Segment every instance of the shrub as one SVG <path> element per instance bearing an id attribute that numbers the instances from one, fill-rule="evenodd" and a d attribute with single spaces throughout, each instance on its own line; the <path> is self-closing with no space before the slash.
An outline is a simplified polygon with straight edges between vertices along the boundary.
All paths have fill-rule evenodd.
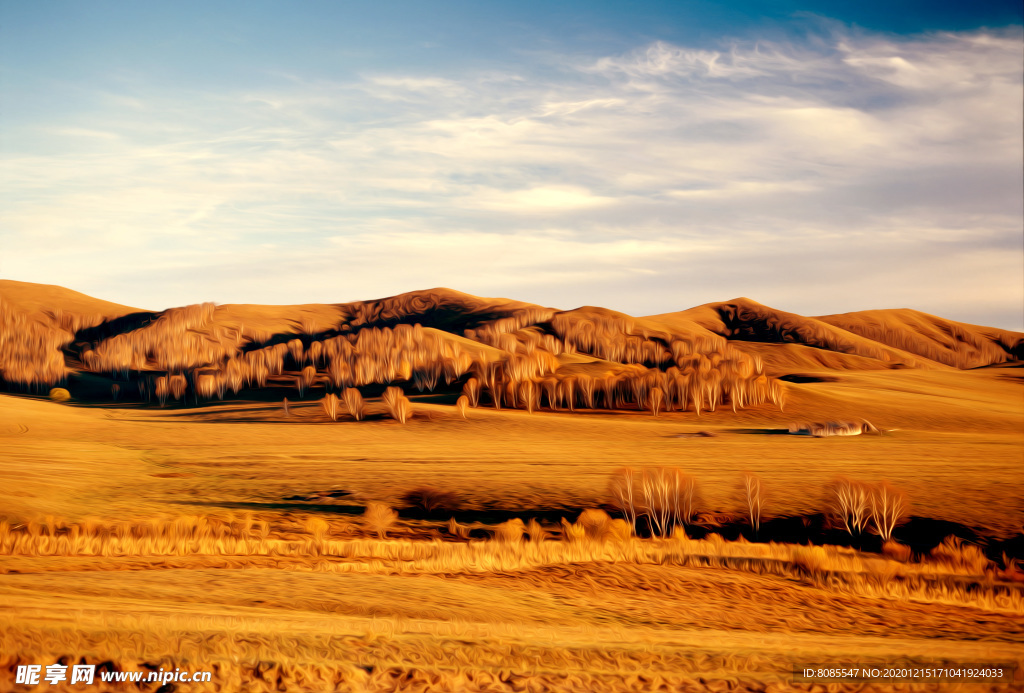
<path id="1" fill-rule="evenodd" d="M 792 561 L 797 568 L 804 573 L 810 576 L 817 576 L 825 572 L 829 562 L 827 553 L 821 546 L 795 546 L 792 550 Z"/>
<path id="2" fill-rule="evenodd" d="M 67 402 L 72 398 L 68 390 L 64 388 L 54 388 L 49 391 L 49 397 L 52 401 L 60 403 Z"/>
<path id="3" fill-rule="evenodd" d="M 159 376 L 155 382 L 155 393 L 162 408 L 165 404 L 169 391 L 168 381 L 166 376 Z"/>
<path id="4" fill-rule="evenodd" d="M 321 401 L 322 407 L 329 418 L 333 421 L 337 421 L 339 400 L 337 396 L 329 392 Z"/>
<path id="5" fill-rule="evenodd" d="M 606 536 L 616 542 L 624 542 L 630 539 L 633 535 L 633 527 L 625 520 L 620 518 L 616 518 L 609 521 L 607 529 Z"/>
<path id="6" fill-rule="evenodd" d="M 607 538 L 611 519 L 607 513 L 599 509 L 586 509 L 580 515 L 577 522 L 583 529 L 587 538 L 592 540 L 603 541 Z"/>
<path id="7" fill-rule="evenodd" d="M 962 570 L 974 574 L 981 574 L 989 564 L 988 559 L 977 545 L 966 544 L 957 536 L 948 536 L 942 543 L 931 551 L 931 558 L 937 562 L 958 570 Z"/>
<path id="8" fill-rule="evenodd" d="M 468 398 L 469 406 L 475 408 L 479 406 L 480 383 L 477 378 L 470 377 L 463 387 L 463 395 Z"/>
<path id="9" fill-rule="evenodd" d="M 187 381 L 184 375 L 178 375 L 170 376 L 169 381 L 170 392 L 176 401 L 182 399 L 187 389 Z"/>
<path id="10" fill-rule="evenodd" d="M 569 523 L 565 518 L 561 518 L 562 532 L 563 540 L 571 542 L 580 542 L 586 540 L 586 533 L 584 528 L 582 525 Z"/>
<path id="11" fill-rule="evenodd" d="M 382 539 L 386 538 L 386 532 L 396 521 L 398 517 L 397 513 L 385 504 L 373 502 L 367 505 L 363 515 L 363 520 L 367 528 L 377 533 L 378 538 Z"/>
<path id="12" fill-rule="evenodd" d="M 544 542 L 548 537 L 548 532 L 536 520 L 531 518 L 527 525 L 526 530 L 529 535 L 531 542 Z"/>
<path id="13" fill-rule="evenodd" d="M 887 540 L 882 547 L 882 554 L 891 559 L 904 563 L 909 562 L 913 554 L 912 549 L 908 546 L 892 540 Z"/>
<path id="14" fill-rule="evenodd" d="M 470 527 L 464 525 L 460 525 L 454 518 L 450 518 L 447 525 L 447 530 L 451 535 L 464 540 L 469 538 Z"/>
<path id="15" fill-rule="evenodd" d="M 392 386 L 387 388 L 384 393 L 382 399 L 391 417 L 404 425 L 412 415 L 412 411 L 411 404 L 400 388 Z"/>
<path id="16" fill-rule="evenodd" d="M 308 532 L 318 540 L 322 540 L 326 535 L 330 527 L 329 523 L 322 518 L 314 516 L 307 519 L 305 523 L 305 526 Z"/>
<path id="17" fill-rule="evenodd" d="M 460 500 L 457 494 L 428 486 L 421 486 L 406 492 L 401 498 L 407 507 L 416 508 L 431 513 L 439 510 L 454 511 L 459 507 Z"/>
<path id="18" fill-rule="evenodd" d="M 743 484 L 744 495 L 746 503 L 748 518 L 755 536 L 758 534 L 761 521 L 762 500 L 761 481 L 757 476 L 748 473 L 744 475 Z"/>
<path id="19" fill-rule="evenodd" d="M 494 530 L 494 536 L 497 541 L 509 544 L 520 544 L 523 540 L 523 536 L 527 529 L 521 519 L 517 518 L 513 518 L 496 526 Z"/>
<path id="20" fill-rule="evenodd" d="M 646 400 L 647 408 L 651 412 L 653 416 L 657 417 L 662 407 L 665 400 L 664 391 L 660 388 L 654 387 L 649 393 Z"/>
<path id="21" fill-rule="evenodd" d="M 361 421 L 365 415 L 365 404 L 361 394 L 357 388 L 346 388 L 343 394 L 343 401 L 350 415 L 357 421 Z"/>
<path id="22" fill-rule="evenodd" d="M 314 386 L 317 380 L 317 370 L 312 366 L 306 366 L 301 371 L 299 376 L 296 376 L 296 384 L 300 398 L 304 397 L 306 390 Z"/>

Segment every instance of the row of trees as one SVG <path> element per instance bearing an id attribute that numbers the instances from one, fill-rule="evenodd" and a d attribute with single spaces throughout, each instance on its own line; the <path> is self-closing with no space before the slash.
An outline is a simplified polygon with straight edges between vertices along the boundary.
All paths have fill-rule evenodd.
<path id="1" fill-rule="evenodd" d="M 337 396 L 351 388 L 401 384 L 428 393 L 461 381 L 464 409 L 486 405 L 528 410 L 639 409 L 657 415 L 664 411 L 713 411 L 724 404 L 736 409 L 768 402 L 784 406 L 783 384 L 766 376 L 760 361 L 731 348 L 719 336 L 683 338 L 639 328 L 630 317 L 591 309 L 562 313 L 534 307 L 512 309 L 465 332 L 482 346 L 466 348 L 453 336 L 415 324 L 380 327 L 371 323 L 408 317 L 409 311 L 437 309 L 428 296 L 366 303 L 342 311 L 353 321 L 335 326 L 303 325 L 304 333 L 269 344 L 269 334 L 216 323 L 217 306 L 207 303 L 168 310 L 140 327 L 80 347 L 80 360 L 89 371 L 107 375 L 122 383 L 111 391 L 114 398 L 132 395 L 132 382 L 144 401 L 208 401 L 238 394 L 243 388 L 260 389 L 290 383 L 302 397 L 318 389 Z M 63 382 L 68 373 L 61 350 L 75 338 L 70 331 L 55 339 L 51 326 L 35 329 L 21 317 L 0 311 L 6 329 L 0 337 L 0 367 L 4 378 L 55 385 Z M 586 353 L 605 361 L 565 367 L 564 354 Z"/>
<path id="2" fill-rule="evenodd" d="M 640 522 L 645 523 L 650 536 L 670 537 L 677 528 L 681 531 L 694 520 L 699 503 L 698 486 L 694 477 L 677 468 L 659 467 L 637 470 L 625 467 L 613 472 L 608 487 L 613 505 L 622 513 L 632 532 L 636 532 Z M 894 531 L 909 515 L 906 495 L 886 482 L 868 483 L 841 477 L 827 487 L 828 514 L 836 526 L 844 528 L 854 539 L 860 540 L 869 532 L 877 534 L 883 542 L 890 542 Z M 748 473 L 743 476 L 740 488 L 747 520 L 755 536 L 760 532 L 765 499 L 760 478 Z"/>
<path id="3" fill-rule="evenodd" d="M 326 415 L 333 421 L 337 421 L 342 409 L 346 410 L 351 417 L 357 421 L 363 420 L 366 412 L 365 402 L 359 390 L 354 388 L 347 388 L 343 392 L 341 397 L 329 392 L 321 401 L 321 405 Z M 389 387 L 383 392 L 382 401 L 389 415 L 394 419 L 404 424 L 413 416 L 413 409 L 410 401 L 398 387 Z"/>
<path id="4" fill-rule="evenodd" d="M 15 389 L 30 392 L 47 392 L 52 386 L 64 384 L 69 373 L 62 350 L 74 337 L 74 331 L 90 323 L 90 319 L 72 314 L 46 314 L 37 319 L 17 310 L 0 297 L 0 381 Z"/>

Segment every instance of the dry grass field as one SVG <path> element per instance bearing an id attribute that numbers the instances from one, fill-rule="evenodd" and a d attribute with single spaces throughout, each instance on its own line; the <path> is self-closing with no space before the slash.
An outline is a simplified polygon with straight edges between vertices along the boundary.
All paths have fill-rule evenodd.
<path id="1" fill-rule="evenodd" d="M 976 367 L 928 336 L 938 323 L 907 315 L 921 325 L 913 339 L 860 318 L 739 317 L 717 309 L 727 327 L 715 326 L 708 308 L 636 320 L 637 354 L 658 330 L 687 330 L 698 352 L 701 338 L 725 358 L 710 381 L 762 387 L 743 363 L 764 363 L 765 397 L 735 408 L 727 398 L 713 411 L 658 411 L 650 395 L 618 406 L 583 407 L 583 399 L 510 399 L 503 408 L 456 406 L 466 373 L 449 388 L 404 388 L 414 415 L 400 424 L 370 383 L 361 417 L 328 414 L 322 379 L 303 396 L 279 380 L 237 396 L 165 402 L 109 395 L 110 383 L 132 384 L 86 366 L 84 351 L 112 341 L 119 308 L 107 303 L 97 319 L 45 318 L 68 323 L 67 338 L 57 343 L 69 373 L 67 403 L 10 383 L 0 401 L 0 690 L 359 691 L 1024 690 L 1024 483 L 1024 374 L 1015 358 L 991 361 L 1000 333 L 977 339 L 966 359 L 990 358 L 988 367 Z M 627 530 L 609 483 L 622 467 L 679 469 L 696 483 L 693 512 L 671 532 L 653 532 L 643 519 Z M 511 364 L 524 342 L 544 351 L 554 333 L 577 348 L 559 356 L 560 381 L 629 366 L 629 339 L 598 354 L 549 315 L 541 315 L 511 342 L 477 325 L 459 348 L 484 361 L 492 351 Z M 887 545 L 872 531 L 852 537 L 834 512 L 839 477 L 871 484 L 889 482 L 909 503 Z M 209 683 L 15 684 L 19 664 L 99 664 L 98 671 L 211 671 Z M 884 679 L 831 682 L 798 675 L 806 667 L 956 666 L 989 663 L 1008 665 L 1003 680 L 980 682 Z M 259 324 L 261 345 L 283 330 L 321 334 L 336 312 L 352 325 L 395 307 L 355 308 L 310 308 L 324 325 L 289 326 L 288 317 L 245 306 L 224 309 Z M 789 434 L 791 424 L 868 420 L 881 435 L 817 437 Z M 729 356 L 712 338 L 771 329 L 800 339 L 727 339 L 740 355 Z M 760 480 L 760 530 L 752 532 L 744 474 Z M 44 307 L 9 289 L 3 298 L 32 320 Z M 494 305 L 463 296 L 460 310 L 496 320 Z M 196 323 L 182 329 L 204 339 L 222 328 Z M 145 326 L 125 323 L 118 330 L 136 340 Z M 144 371 L 173 375 L 151 355 Z M 434 311 L 438 335 L 454 332 Z M 680 346 L 675 363 L 691 358 Z M 624 394 L 636 381 L 619 381 Z"/>

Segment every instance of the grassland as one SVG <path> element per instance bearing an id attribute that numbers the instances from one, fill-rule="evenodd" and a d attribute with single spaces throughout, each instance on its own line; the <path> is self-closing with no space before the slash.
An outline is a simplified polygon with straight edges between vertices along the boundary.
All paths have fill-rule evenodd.
<path id="1" fill-rule="evenodd" d="M 1020 572 L 967 549 L 951 549 L 945 559 L 897 561 L 870 551 L 722 540 L 729 528 L 742 524 L 741 474 L 753 471 L 764 481 L 766 518 L 814 519 L 829 505 L 825 485 L 839 474 L 868 481 L 887 480 L 908 493 L 915 522 L 967 531 L 983 546 L 1019 537 L 1023 515 L 1024 395 L 1018 368 L 992 368 L 969 371 L 832 371 L 825 382 L 787 383 L 786 412 L 765 405 L 733 413 L 548 412 L 472 409 L 464 420 L 445 398 L 414 398 L 415 417 L 405 426 L 379 415 L 379 403 L 370 401 L 368 420 L 330 422 L 316 401 L 293 403 L 287 416 L 279 402 L 225 402 L 202 407 L 82 406 L 0 395 L 0 482 L 5 490 L 0 549 L 0 689 L 12 689 L 15 665 L 80 660 L 128 670 L 155 667 L 214 671 L 213 684 L 179 684 L 179 690 L 492 690 L 496 691 L 823 690 L 823 683 L 797 680 L 791 672 L 804 664 L 1009 662 L 1018 665 L 1017 681 L 970 685 L 970 691 L 1024 686 L 1024 600 Z M 700 483 L 701 538 L 597 540 L 563 533 L 560 519 L 606 503 L 609 473 L 624 465 L 681 467 Z M 404 511 L 383 541 L 360 518 L 364 505 L 379 501 L 400 509 L 402 493 L 423 484 L 445 489 L 462 498 L 456 514 L 471 539 L 460 539 L 445 529 L 447 517 Z M 818 439 L 772 434 L 795 421 L 867 418 L 885 435 Z M 490 537 L 494 524 L 513 516 L 540 519 L 549 539 L 505 542 Z M 893 682 L 846 683 L 850 690 L 890 690 Z M 959 686 L 949 682 L 905 684 L 908 690 Z"/>

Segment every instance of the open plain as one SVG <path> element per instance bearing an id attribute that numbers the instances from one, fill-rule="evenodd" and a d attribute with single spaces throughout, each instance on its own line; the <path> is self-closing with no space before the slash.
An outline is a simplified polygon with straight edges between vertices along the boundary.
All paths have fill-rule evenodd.
<path id="1" fill-rule="evenodd" d="M 972 333 L 946 347 L 904 313 L 888 316 L 898 336 L 875 340 L 851 318 L 798 318 L 748 301 L 636 320 L 596 308 L 564 312 L 437 292 L 374 306 L 215 307 L 195 320 L 73 300 L 61 291 L 7 282 L 1 287 L 8 327 L 0 408 L 0 690 L 128 690 L 132 683 L 14 685 L 18 664 L 90 663 L 107 672 L 212 671 L 210 683 L 140 684 L 141 690 L 566 691 L 1004 689 L 1024 687 L 1024 492 L 1024 372 L 1020 368 L 1020 335 Z M 907 681 L 883 676 L 836 681 L 801 676 L 805 667 L 953 668 L 993 664 L 1005 670 L 999 678 L 964 684 L 964 674 Z M 904 505 L 883 545 L 884 526 L 864 511 L 864 531 L 851 532 L 836 495 L 844 481 L 850 488 L 891 489 Z M 393 350 L 394 371 L 365 369 L 363 331 L 386 335 L 419 323 L 409 342 L 435 349 L 441 364 Z M 685 513 L 665 511 L 644 492 L 659 470 L 674 470 L 693 492 Z M 288 343 L 280 369 L 231 391 L 232 361 Z M 57 349 L 66 372 L 45 383 L 45 358 L 22 368 L 11 325 Z M 855 421 L 859 435 L 793 435 L 803 424 Z M 344 370 L 320 351 L 332 338 L 353 345 Z M 359 405 L 332 412 L 330 395 L 360 390 Z M 626 468 L 634 470 L 632 507 L 615 484 Z M 184 382 L 180 398 L 169 385 L 158 400 L 159 377 Z M 172 359 L 146 331 L 185 350 Z M 757 521 L 752 517 L 750 479 L 757 479 Z"/>

